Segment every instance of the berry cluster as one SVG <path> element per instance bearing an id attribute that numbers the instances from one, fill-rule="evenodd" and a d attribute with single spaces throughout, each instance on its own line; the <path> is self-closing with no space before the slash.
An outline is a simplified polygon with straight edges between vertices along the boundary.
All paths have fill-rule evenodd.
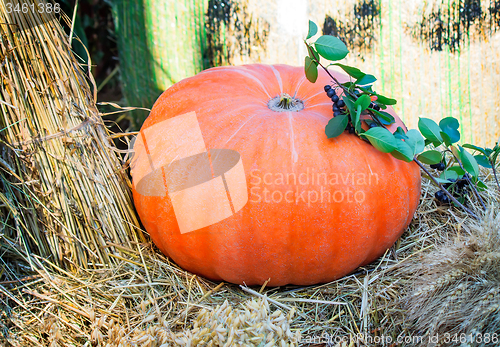
<path id="1" fill-rule="evenodd" d="M 345 102 L 337 95 L 336 90 L 329 85 L 324 85 L 324 89 L 328 97 L 332 99 L 333 104 L 332 109 L 334 118 L 339 115 L 347 113 Z M 372 96 L 372 101 L 370 105 L 369 107 L 377 111 L 381 109 L 379 105 L 374 102 L 372 102 L 376 100 L 376 96 Z M 355 129 L 350 120 L 349 121 L 346 130 L 348 130 L 351 134 L 355 132 Z M 367 122 L 370 128 L 376 127 L 378 125 L 374 122 Z M 360 94 L 360 90 L 354 90 L 354 95 L 359 96 Z"/>
<path id="2" fill-rule="evenodd" d="M 331 85 L 325 85 L 324 89 L 327 95 L 331 99 L 333 103 L 333 107 L 332 108 L 334 117 L 344 113 L 346 113 L 345 104 L 345 102 L 341 99 L 339 97 L 336 92 L 337 91 L 330 86 Z"/>
<path id="3" fill-rule="evenodd" d="M 446 188 L 455 198 L 459 198 L 464 197 L 468 194 L 469 186 L 468 188 L 470 176 L 466 173 L 464 176 L 457 179 L 448 179 L 452 182 L 443 184 L 444 188 Z M 439 201 L 443 203 L 450 203 L 451 201 L 449 197 L 441 190 L 440 190 L 435 193 L 435 198 Z"/>
<path id="4" fill-rule="evenodd" d="M 438 170 L 439 171 L 444 171 L 446 167 L 446 165 L 442 162 L 438 162 L 440 163 L 430 165 L 431 168 L 434 169 Z"/>
<path id="5" fill-rule="evenodd" d="M 329 85 L 325 85 L 324 89 L 328 97 L 332 100 L 333 104 L 332 109 L 334 118 L 335 117 L 347 113 L 346 106 L 344 100 L 340 99 L 336 92 L 336 90 Z M 350 120 L 346 128 L 351 134 L 355 132 L 355 130 Z"/>

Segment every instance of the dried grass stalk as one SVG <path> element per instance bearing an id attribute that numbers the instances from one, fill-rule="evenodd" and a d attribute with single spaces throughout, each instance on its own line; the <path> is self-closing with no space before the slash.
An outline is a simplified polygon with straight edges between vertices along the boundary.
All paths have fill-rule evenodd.
<path id="1" fill-rule="evenodd" d="M 466 345 L 483 346 L 498 345 L 500 334 L 500 213 L 492 207 L 481 223 L 474 221 L 464 224 L 462 232 L 432 252 L 426 254 L 401 269 L 402 276 L 415 275 L 411 292 L 402 299 L 402 306 L 408 308 L 407 320 L 412 334 L 424 338 L 417 345 L 446 345 Z"/>
<path id="2" fill-rule="evenodd" d="M 91 74 L 86 75 L 71 51 L 68 37 L 54 15 L 35 11 L 7 13 L 7 1 L 0 0 L 0 72 L 2 79 L 0 106 L 0 214 L 2 222 L 2 251 L 28 260 L 33 268 L 37 260 L 30 255 L 36 254 L 46 259 L 45 266 L 53 265 L 62 269 L 76 269 L 109 266 L 117 262 L 116 256 L 125 256 L 125 249 L 134 249 L 138 242 L 144 241 L 132 204 L 128 179 L 105 125 L 95 105 L 95 95 L 88 83 L 94 84 Z"/>

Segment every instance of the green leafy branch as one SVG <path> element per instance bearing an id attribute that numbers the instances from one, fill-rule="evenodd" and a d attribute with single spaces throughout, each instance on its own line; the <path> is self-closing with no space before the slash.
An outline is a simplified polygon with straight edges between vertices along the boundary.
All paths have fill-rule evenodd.
<path id="1" fill-rule="evenodd" d="M 457 145 L 460 139 L 459 121 L 452 117 L 443 118 L 438 124 L 429 118 L 419 118 L 418 130 L 412 129 L 406 131 L 400 127 L 394 132 L 389 131 L 386 126 L 395 123 L 394 117 L 384 110 L 389 106 L 397 104 L 395 100 L 375 92 L 372 86 L 376 79 L 373 75 L 367 74 L 357 68 L 335 62 L 345 58 L 349 52 L 344 43 L 339 39 L 330 35 L 322 35 L 313 43 L 308 42 L 318 31 L 317 25 L 309 20 L 309 33 L 304 41 L 309 55 L 305 57 L 305 72 L 307 79 L 314 84 L 318 77 L 318 67 L 322 68 L 332 79 L 333 85 L 325 85 L 325 91 L 332 99 L 334 116 L 325 127 L 325 133 L 328 138 L 335 138 L 347 130 L 373 145 L 377 149 L 384 153 L 389 153 L 396 158 L 408 162 L 414 161 L 441 190 L 435 197 L 444 203 L 452 202 L 475 218 L 480 219 L 474 212 L 465 206 L 465 190 L 470 186 L 485 210 L 486 207 L 478 191 L 487 188 L 479 178 L 479 165 L 492 168 L 497 184 L 500 188 L 495 168 L 500 151 L 498 144 L 492 150 L 471 145 Z M 327 69 L 331 66 L 338 66 L 350 76 L 350 81 L 341 84 Z M 430 165 L 432 169 L 443 172 L 435 178 L 424 164 Z M 473 157 L 465 148 L 472 149 L 480 153 Z M 321 57 L 333 63 L 326 66 L 321 63 Z M 363 128 L 362 122 L 368 125 L 368 129 Z"/>
<path id="2" fill-rule="evenodd" d="M 471 149 L 481 154 L 473 155 L 479 165 L 483 167 L 488 169 L 492 169 L 493 174 L 498 188 L 500 191 L 500 185 L 499 180 L 497 174 L 497 168 L 500 164 L 500 162 L 497 162 L 498 158 L 500 154 L 500 145 L 498 141 L 493 148 L 484 148 L 469 144 L 464 144 L 463 147 Z"/>

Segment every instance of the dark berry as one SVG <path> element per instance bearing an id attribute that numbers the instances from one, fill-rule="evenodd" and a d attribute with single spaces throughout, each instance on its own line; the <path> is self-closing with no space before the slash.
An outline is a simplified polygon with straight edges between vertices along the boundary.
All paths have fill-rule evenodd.
<path id="1" fill-rule="evenodd" d="M 340 109 L 334 104 L 332 108 L 333 112 L 339 111 Z"/>
<path id="2" fill-rule="evenodd" d="M 439 171 L 444 171 L 446 167 L 444 163 L 442 162 L 439 163 L 430 165 L 431 168 L 434 169 L 438 170 Z"/>
<path id="3" fill-rule="evenodd" d="M 345 106 L 345 102 L 341 99 L 339 101 L 338 99 L 337 105 L 340 109 L 341 108 Z"/>
<path id="4" fill-rule="evenodd" d="M 375 104 L 373 108 L 374 110 L 379 111 L 381 110 L 379 109 L 381 109 L 379 105 Z"/>
<path id="5" fill-rule="evenodd" d="M 449 197 L 441 190 L 440 190 L 435 193 L 435 198 L 439 201 L 445 203 L 449 203 L 450 201 Z"/>
<path id="6" fill-rule="evenodd" d="M 355 128 L 351 126 L 350 128 L 349 126 L 349 133 L 352 134 L 355 132 Z"/>
<path id="7" fill-rule="evenodd" d="M 331 98 L 336 94 L 334 89 L 330 89 L 327 91 L 327 95 L 330 99 Z"/>
<path id="8" fill-rule="evenodd" d="M 339 98 L 337 94 L 333 95 L 331 98 L 332 102 L 337 103 L 339 100 Z"/>
<path id="9" fill-rule="evenodd" d="M 340 110 L 336 110 L 338 111 L 334 111 L 334 113 L 333 113 L 335 117 L 341 114 Z"/>
<path id="10" fill-rule="evenodd" d="M 325 85 L 324 88 L 325 92 L 327 92 L 333 88 L 329 85 Z"/>
<path id="11" fill-rule="evenodd" d="M 373 122 L 369 124 L 369 128 L 373 128 L 379 126 L 374 122 Z"/>

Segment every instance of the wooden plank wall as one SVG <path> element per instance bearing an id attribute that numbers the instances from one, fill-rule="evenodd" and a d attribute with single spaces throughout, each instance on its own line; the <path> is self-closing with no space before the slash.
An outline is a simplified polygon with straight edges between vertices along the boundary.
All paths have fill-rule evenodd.
<path id="1" fill-rule="evenodd" d="M 225 1 L 209 1 L 208 7 L 225 5 L 231 7 L 223 32 L 211 37 L 222 37 L 219 47 L 220 56 L 216 64 L 271 63 L 283 63 L 302 66 L 306 51 L 302 41 L 306 34 L 308 19 L 312 19 L 327 33 L 333 33 L 344 39 L 351 52 L 346 61 L 377 77 L 376 90 L 399 100 L 396 110 L 410 127 L 417 127 L 418 117 L 429 117 L 437 120 L 447 116 L 453 116 L 461 122 L 464 142 L 471 142 L 480 145 L 493 145 L 500 137 L 500 22 L 500 1 L 456 0 L 402 1 L 382 0 L 378 1 L 340 0 L 239 0 L 235 2 Z M 207 16 L 208 24 L 218 20 Z M 247 41 L 241 46 L 242 39 Z"/>

